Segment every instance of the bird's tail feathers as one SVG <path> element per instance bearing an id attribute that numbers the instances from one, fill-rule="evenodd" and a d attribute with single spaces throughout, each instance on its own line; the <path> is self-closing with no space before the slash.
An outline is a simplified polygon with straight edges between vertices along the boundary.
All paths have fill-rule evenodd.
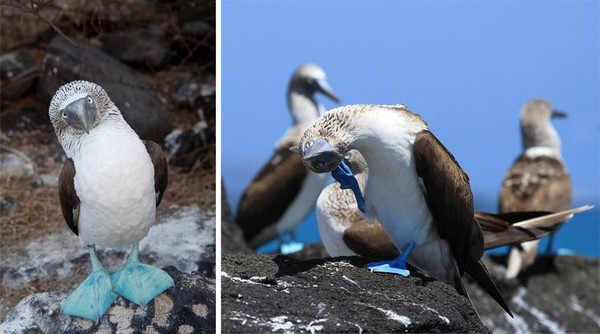
<path id="1" fill-rule="evenodd" d="M 513 318 L 514 317 L 508 306 L 495 284 L 492 280 L 484 264 L 479 260 L 470 257 L 467 264 L 466 271 L 488 294 Z"/>
<path id="2" fill-rule="evenodd" d="M 558 224 L 561 224 L 572 218 L 573 215 L 578 213 L 592 209 L 594 205 L 587 205 L 576 208 L 562 211 L 530 219 L 513 224 L 514 227 L 520 227 L 528 229 L 535 228 L 550 228 Z"/>

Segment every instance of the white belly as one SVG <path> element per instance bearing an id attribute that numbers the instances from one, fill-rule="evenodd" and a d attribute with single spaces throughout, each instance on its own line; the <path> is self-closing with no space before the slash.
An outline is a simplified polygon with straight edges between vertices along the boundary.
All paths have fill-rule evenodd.
<path id="1" fill-rule="evenodd" d="M 328 175 L 326 174 L 318 174 L 309 171 L 300 191 L 294 200 L 281 217 L 276 224 L 278 234 L 286 233 L 294 230 L 309 213 L 312 208 L 315 204 L 316 200 L 324 186 Z"/>
<path id="2" fill-rule="evenodd" d="M 334 189 L 329 186 L 322 191 L 317 200 L 316 209 L 316 215 L 320 237 L 329 256 L 333 257 L 342 256 L 353 256 L 357 254 L 350 249 L 345 243 L 343 239 L 345 230 L 351 225 L 351 221 L 344 221 L 343 217 L 339 217 L 339 210 L 349 210 L 349 208 L 343 206 L 339 203 L 331 203 L 332 200 L 339 200 L 339 196 L 334 196 Z M 332 187 L 340 187 L 337 183 Z M 355 208 L 356 211 L 356 204 L 354 204 Z"/>
<path id="3" fill-rule="evenodd" d="M 84 243 L 112 247 L 126 246 L 137 242 L 146 236 L 155 219 L 154 169 L 145 147 L 132 130 L 116 133 L 108 130 L 106 126 L 99 125 L 90 132 L 89 136 L 82 144 L 81 153 L 73 159 L 76 171 L 74 182 L 75 188 L 81 203 L 78 225 L 80 239 Z"/>
<path id="4" fill-rule="evenodd" d="M 408 260 L 411 264 L 432 276 L 443 281 L 451 281 L 454 265 L 450 250 L 446 241 L 440 239 L 434 224 L 433 219 L 421 190 L 414 166 L 410 165 L 405 168 L 404 174 L 379 174 L 371 169 L 370 176 L 365 192 L 365 206 L 381 223 L 384 229 L 399 250 L 403 251 L 410 242 L 415 242 L 415 247 L 410 254 Z"/>

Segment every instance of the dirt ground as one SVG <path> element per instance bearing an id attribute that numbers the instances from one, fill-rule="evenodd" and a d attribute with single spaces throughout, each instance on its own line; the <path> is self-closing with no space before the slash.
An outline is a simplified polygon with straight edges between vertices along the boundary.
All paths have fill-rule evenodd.
<path id="1" fill-rule="evenodd" d="M 16 101 L 2 102 L 0 129 L 0 152 L 17 154 L 34 166 L 34 175 L 24 178 L 0 178 L 0 195 L 16 204 L 12 209 L 0 211 L 0 252 L 6 252 L 31 240 L 60 229 L 68 228 L 63 219 L 58 199 L 58 187 L 35 187 L 32 183 L 41 174 L 58 175 L 65 155 L 55 136 L 47 115 L 48 106 L 35 100 L 33 91 Z M 143 11 L 137 10 L 134 3 L 124 7 L 118 1 L 94 2 L 96 6 L 87 7 L 86 12 L 78 13 L 73 12 L 68 16 L 70 20 L 59 20 L 63 15 L 53 1 L 41 1 L 50 8 L 44 12 L 27 9 L 28 1 L 1 1 L 0 46 L 1 54 L 19 45 L 31 45 L 37 43 L 39 33 L 49 30 L 58 31 L 93 42 L 103 29 L 118 29 L 113 20 L 102 20 L 93 9 L 103 5 L 104 11 L 113 10 L 121 16 L 133 15 L 135 19 L 123 20 L 131 25 L 142 24 L 150 20 L 157 20 L 171 26 L 180 1 L 176 1 L 170 8 L 174 11 L 148 10 L 146 6 Z M 216 163 L 214 137 L 203 146 L 194 148 L 193 155 L 199 157 L 190 169 L 169 165 L 169 183 L 160 207 L 167 207 L 172 204 L 198 203 L 203 209 L 214 211 L 216 206 L 215 177 Z M 203 109 L 212 119 L 207 124 L 214 126 L 214 102 L 188 108 L 183 108 L 168 104 L 170 99 L 162 95 L 164 86 L 170 84 L 170 79 L 183 72 L 202 73 L 207 80 L 214 82 L 214 63 L 198 63 L 190 60 L 193 52 L 203 41 L 187 41 L 191 55 L 161 69 L 147 68 L 138 68 L 138 73 L 142 74 L 159 94 L 159 99 L 171 113 L 173 128 L 191 129 L 200 119 L 197 109 Z M 77 274 L 67 281 L 34 282 L 25 288 L 16 290 L 0 285 L 0 319 L 25 296 L 35 293 L 62 289 L 82 280 Z M 43 55 L 43 50 L 34 46 L 31 53 L 38 63 Z M 67 5 L 79 11 L 78 1 L 66 1 Z"/>

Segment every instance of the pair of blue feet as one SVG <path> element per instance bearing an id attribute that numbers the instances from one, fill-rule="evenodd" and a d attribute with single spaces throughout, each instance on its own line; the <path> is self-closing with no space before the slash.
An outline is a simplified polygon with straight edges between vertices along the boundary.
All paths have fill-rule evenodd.
<path id="1" fill-rule="evenodd" d="M 372 262 L 365 266 L 373 272 L 384 272 L 403 275 L 403 276 L 407 276 L 411 273 L 406 267 L 408 256 L 410 252 L 414 247 L 414 242 L 410 242 L 406 248 L 397 258 L 392 261 Z M 351 189 L 355 196 L 359 210 L 364 212 L 364 200 L 357 181 L 348 166 L 342 161 L 338 167 L 331 172 L 334 179 L 340 183 L 340 189 Z"/>
<path id="2" fill-rule="evenodd" d="M 140 263 L 138 257 L 138 243 L 133 245 L 131 253 L 125 264 L 112 274 L 103 267 L 96 254 L 94 245 L 87 246 L 92 264 L 92 273 L 64 302 L 61 310 L 63 314 L 71 315 L 86 318 L 92 320 L 97 320 L 104 314 L 119 295 L 141 306 L 148 304 L 157 295 L 174 285 L 173 279 L 161 269 Z"/>

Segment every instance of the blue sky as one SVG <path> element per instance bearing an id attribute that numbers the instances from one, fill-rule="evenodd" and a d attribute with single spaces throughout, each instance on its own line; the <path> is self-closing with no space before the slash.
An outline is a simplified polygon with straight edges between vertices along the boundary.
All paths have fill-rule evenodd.
<path id="1" fill-rule="evenodd" d="M 499 186 L 504 174 L 521 151 L 518 115 L 526 101 L 535 97 L 547 98 L 559 109 L 568 113 L 568 118 L 552 121 L 562 139 L 563 157 L 571 173 L 574 187 L 574 205 L 599 203 L 600 165 L 600 30 L 598 1 L 509 1 L 505 2 L 437 1 L 326 1 L 222 1 L 222 78 L 222 175 L 232 203 L 236 203 L 245 186 L 270 156 L 275 143 L 291 123 L 285 100 L 286 88 L 292 72 L 302 63 L 313 62 L 325 70 L 330 84 L 345 104 L 407 104 L 410 110 L 421 115 L 434 133 L 453 153 L 470 178 L 478 209 L 494 210 Z M 320 95 L 319 100 L 329 109 L 337 106 Z"/>

